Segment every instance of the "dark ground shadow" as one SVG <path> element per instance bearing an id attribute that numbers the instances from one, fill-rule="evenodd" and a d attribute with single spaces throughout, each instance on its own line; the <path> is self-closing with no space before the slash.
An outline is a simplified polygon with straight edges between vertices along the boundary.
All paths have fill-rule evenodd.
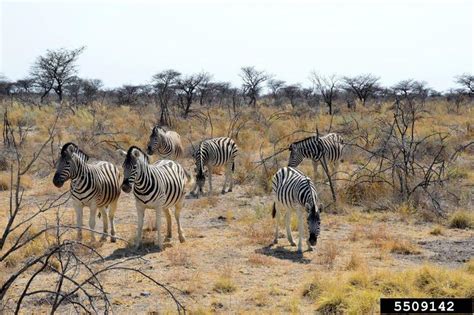
<path id="1" fill-rule="evenodd" d="M 295 248 L 291 250 L 282 246 L 269 245 L 255 250 L 255 253 L 262 254 L 267 256 L 271 256 L 279 259 L 286 260 L 303 264 L 307 264 L 311 262 L 311 260 L 307 258 L 304 258 L 303 254 L 298 253 Z"/>
<path id="2" fill-rule="evenodd" d="M 169 247 L 173 246 L 169 243 L 164 243 L 164 247 L 161 251 L 152 241 L 150 242 L 143 242 L 140 248 L 136 250 L 133 245 L 128 247 L 115 249 L 110 255 L 103 259 L 107 261 L 120 259 L 132 257 L 142 257 L 153 253 L 157 253 L 162 251 Z"/>

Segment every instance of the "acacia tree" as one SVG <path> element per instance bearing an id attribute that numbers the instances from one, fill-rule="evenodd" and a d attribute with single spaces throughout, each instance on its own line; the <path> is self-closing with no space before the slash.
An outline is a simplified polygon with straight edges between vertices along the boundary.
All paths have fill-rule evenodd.
<path id="1" fill-rule="evenodd" d="M 179 72 L 171 69 L 162 71 L 156 74 L 152 77 L 153 84 L 157 95 L 160 107 L 160 117 L 159 124 L 168 126 L 171 125 L 171 121 L 169 111 L 169 103 L 172 97 L 177 86 L 176 85 L 178 80 L 181 75 Z"/>
<path id="2" fill-rule="evenodd" d="M 258 71 L 252 66 L 249 67 L 242 67 L 240 76 L 243 81 L 243 90 L 245 96 L 249 97 L 249 101 L 248 105 L 253 105 L 251 106 L 256 107 L 256 102 L 259 95 L 261 91 L 263 83 L 271 77 L 264 71 Z"/>
<path id="3" fill-rule="evenodd" d="M 474 75 L 468 74 L 467 73 L 456 77 L 456 83 L 462 86 L 462 90 L 466 93 L 471 97 L 474 96 Z"/>
<path id="4" fill-rule="evenodd" d="M 81 47 L 77 49 L 69 50 L 63 48 L 56 50 L 47 50 L 47 53 L 43 56 L 39 56 L 31 69 L 31 75 L 38 87 L 42 88 L 41 103 L 44 99 L 52 89 L 56 93 L 60 102 L 63 100 L 64 87 L 74 78 L 77 72 L 76 62 L 80 54 L 84 51 L 85 47 Z"/>
<path id="5" fill-rule="evenodd" d="M 321 96 L 324 102 L 328 107 L 330 116 L 333 114 L 333 104 L 338 92 L 339 84 L 339 79 L 336 75 L 324 76 L 320 75 L 316 72 L 312 72 L 310 76 L 310 80 L 312 81 L 314 88 Z"/>
<path id="6" fill-rule="evenodd" d="M 359 76 L 351 77 L 343 77 L 344 84 L 344 88 L 348 91 L 354 93 L 361 102 L 365 106 L 367 99 L 375 94 L 379 87 L 378 82 L 379 78 L 370 74 L 364 74 Z"/>
<path id="7" fill-rule="evenodd" d="M 197 88 L 204 82 L 208 82 L 211 76 L 207 73 L 203 72 L 201 73 L 195 74 L 183 77 L 180 77 L 177 81 L 177 86 L 178 90 L 182 93 L 181 96 L 182 96 L 181 101 L 183 109 L 183 117 L 186 119 L 190 111 L 191 106 L 197 91 Z"/>
<path id="8" fill-rule="evenodd" d="M 289 100 L 292 107 L 294 108 L 296 104 L 296 100 L 301 94 L 301 88 L 300 84 L 291 84 L 293 85 L 289 85 L 282 88 L 282 92 L 285 97 Z"/>

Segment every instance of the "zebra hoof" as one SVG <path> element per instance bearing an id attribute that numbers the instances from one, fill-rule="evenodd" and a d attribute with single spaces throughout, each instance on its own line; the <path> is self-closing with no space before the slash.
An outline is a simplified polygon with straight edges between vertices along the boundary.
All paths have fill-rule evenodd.
<path id="1" fill-rule="evenodd" d="M 221 195 L 222 193 L 223 195 L 227 193 L 226 192 L 224 189 L 221 191 Z"/>
<path id="2" fill-rule="evenodd" d="M 102 242 L 106 241 L 107 240 L 107 236 L 105 235 L 103 235 L 101 236 L 99 241 Z"/>
<path id="3" fill-rule="evenodd" d="M 116 242 L 116 238 L 115 237 L 111 237 L 110 240 L 111 243 L 115 243 Z"/>
<path id="4" fill-rule="evenodd" d="M 185 241 L 185 237 L 184 236 L 180 236 L 179 239 L 180 243 L 184 243 Z"/>
<path id="5" fill-rule="evenodd" d="M 312 252 L 313 250 L 313 248 L 309 246 L 307 250 L 308 252 Z"/>
<path id="6" fill-rule="evenodd" d="M 296 243 L 293 241 L 291 241 L 290 244 L 292 246 L 296 246 Z"/>

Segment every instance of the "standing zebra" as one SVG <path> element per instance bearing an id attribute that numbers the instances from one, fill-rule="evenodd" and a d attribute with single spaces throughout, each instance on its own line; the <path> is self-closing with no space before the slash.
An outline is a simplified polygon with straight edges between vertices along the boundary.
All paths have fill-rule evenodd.
<path id="1" fill-rule="evenodd" d="M 169 208 L 175 207 L 175 214 L 180 242 L 184 242 L 185 238 L 180 223 L 180 212 L 183 205 L 184 194 L 185 185 L 190 177 L 179 163 L 169 160 L 162 160 L 153 164 L 149 164 L 148 156 L 140 149 L 135 146 L 131 146 L 127 152 L 120 150 L 121 154 L 125 156 L 125 160 L 123 164 L 124 172 L 124 179 L 121 187 L 124 192 L 129 193 L 133 188 L 136 204 L 138 219 L 136 247 L 138 248 L 141 244 L 144 215 L 145 209 L 155 209 L 156 214 L 157 244 L 161 250 L 163 247 L 163 242 L 160 234 L 161 216 L 161 211 L 165 212 L 167 221 L 167 240 L 171 239 L 172 235 L 171 228 L 171 216 Z"/>
<path id="2" fill-rule="evenodd" d="M 107 213 L 104 208 L 109 208 L 108 216 L 110 221 L 111 229 L 111 242 L 115 242 L 115 238 L 114 217 L 120 192 L 120 174 L 118 168 L 114 165 L 108 162 L 100 161 L 94 164 L 88 163 L 89 156 L 82 151 L 73 143 L 67 143 L 61 148 L 60 158 L 57 165 L 57 169 L 53 179 L 53 183 L 57 188 L 62 187 L 67 180 L 71 179 L 71 186 L 70 190 L 76 215 L 78 231 L 77 238 L 82 240 L 83 210 L 84 207 L 90 207 L 89 228 L 94 231 L 96 214 L 97 208 L 103 217 L 103 231 L 106 235 L 108 231 Z M 91 238 L 95 240 L 94 232 L 91 230 Z M 102 235 L 101 240 L 105 240 L 106 236 Z"/>
<path id="3" fill-rule="evenodd" d="M 302 253 L 302 240 L 304 237 L 304 227 L 303 208 L 307 214 L 307 226 L 309 233 L 309 239 L 307 240 L 308 250 L 312 250 L 312 246 L 316 245 L 320 230 L 320 210 L 322 206 L 316 203 L 318 198 L 314 184 L 310 179 L 297 169 L 290 167 L 284 167 L 279 169 L 272 179 L 272 190 L 276 197 L 277 201 L 273 203 L 272 218 L 276 218 L 274 244 L 278 244 L 280 209 L 283 208 L 286 210 L 285 217 L 287 237 L 291 245 L 295 246 L 291 233 L 290 223 L 291 219 L 291 209 L 295 209 L 298 217 L 299 240 L 298 247 L 298 252 Z"/>
<path id="4" fill-rule="evenodd" d="M 318 163 L 320 161 L 324 158 L 325 162 L 332 162 L 333 166 L 333 169 L 331 173 L 337 172 L 338 166 L 342 156 L 343 144 L 343 137 L 335 133 L 330 133 L 321 137 L 317 135 L 292 143 L 289 148 L 290 154 L 288 166 L 293 167 L 297 167 L 305 157 L 312 160 L 315 180 L 316 180 Z M 327 168 L 324 164 L 323 168 Z"/>
<path id="5" fill-rule="evenodd" d="M 235 167 L 235 158 L 238 152 L 237 146 L 233 140 L 227 137 L 220 137 L 218 138 L 214 138 L 202 141 L 194 152 L 193 156 L 195 160 L 196 169 L 196 183 L 191 193 L 192 194 L 198 196 L 203 193 L 203 189 L 205 182 L 205 175 L 204 168 L 206 165 L 209 178 L 209 195 L 212 195 L 212 168 L 225 165 L 226 169 L 225 174 L 225 178 L 222 190 L 222 194 L 226 194 L 226 185 L 229 181 L 229 187 L 227 192 L 231 192 L 233 188 L 233 174 Z"/>
<path id="6" fill-rule="evenodd" d="M 183 153 L 183 149 L 180 136 L 177 132 L 173 131 L 167 131 L 159 126 L 155 126 L 152 130 L 148 143 L 147 148 L 147 154 L 152 155 L 156 153 L 165 159 L 176 159 L 181 157 Z"/>

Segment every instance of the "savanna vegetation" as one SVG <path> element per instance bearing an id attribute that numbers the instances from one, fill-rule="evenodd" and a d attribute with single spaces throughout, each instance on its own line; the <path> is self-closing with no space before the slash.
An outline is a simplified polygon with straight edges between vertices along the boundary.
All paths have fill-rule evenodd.
<path id="1" fill-rule="evenodd" d="M 456 89 L 443 93 L 430 89 L 426 83 L 409 80 L 384 88 L 376 76 L 341 77 L 311 73 L 311 85 L 288 84 L 252 67 L 241 68 L 242 87 L 215 81 L 209 73 L 184 75 L 174 70 L 163 71 L 154 75 L 149 84 L 104 90 L 98 80 L 78 79 L 75 64 L 83 49 L 51 51 L 36 60 L 30 78 L 13 82 L 3 79 L 1 83 L 2 138 L 0 160 L 0 306 L 5 313 L 18 311 L 135 312 L 189 312 L 194 313 L 231 312 L 283 312 L 364 313 L 377 312 L 379 297 L 474 297 L 473 226 L 472 188 L 474 184 L 473 76 L 466 74 L 455 78 Z M 135 145 L 144 148 L 152 127 L 158 123 L 180 133 L 187 149 L 181 163 L 191 173 L 194 169 L 191 153 L 196 142 L 208 137 L 229 136 L 235 140 L 240 150 L 235 169 L 236 187 L 232 193 L 185 200 L 183 228 L 188 240 L 182 244 L 174 240 L 160 253 L 153 247 L 152 212 L 146 215 L 145 247 L 137 251 L 132 248 L 136 219 L 133 196 L 122 193 L 116 215 L 118 243 L 75 241 L 74 214 L 68 201 L 68 187 L 54 188 L 52 180 L 61 145 L 72 140 L 95 160 L 108 160 L 119 166 L 124 162 L 115 150 Z M 271 178 L 278 168 L 287 165 L 289 143 L 317 133 L 322 134 L 336 132 L 344 136 L 344 155 L 337 173 L 330 174 L 336 193 L 331 193 L 327 174 L 318 174 L 316 184 L 323 205 L 321 238 L 315 250 L 299 255 L 283 238 L 278 246 L 270 247 L 273 236 Z M 299 168 L 309 176 L 313 176 L 311 164 L 307 160 Z M 216 170 L 218 185 L 223 181 L 222 170 Z M 57 64 L 56 71 L 47 71 L 50 64 Z M 297 229 L 295 217 L 291 229 Z"/>

